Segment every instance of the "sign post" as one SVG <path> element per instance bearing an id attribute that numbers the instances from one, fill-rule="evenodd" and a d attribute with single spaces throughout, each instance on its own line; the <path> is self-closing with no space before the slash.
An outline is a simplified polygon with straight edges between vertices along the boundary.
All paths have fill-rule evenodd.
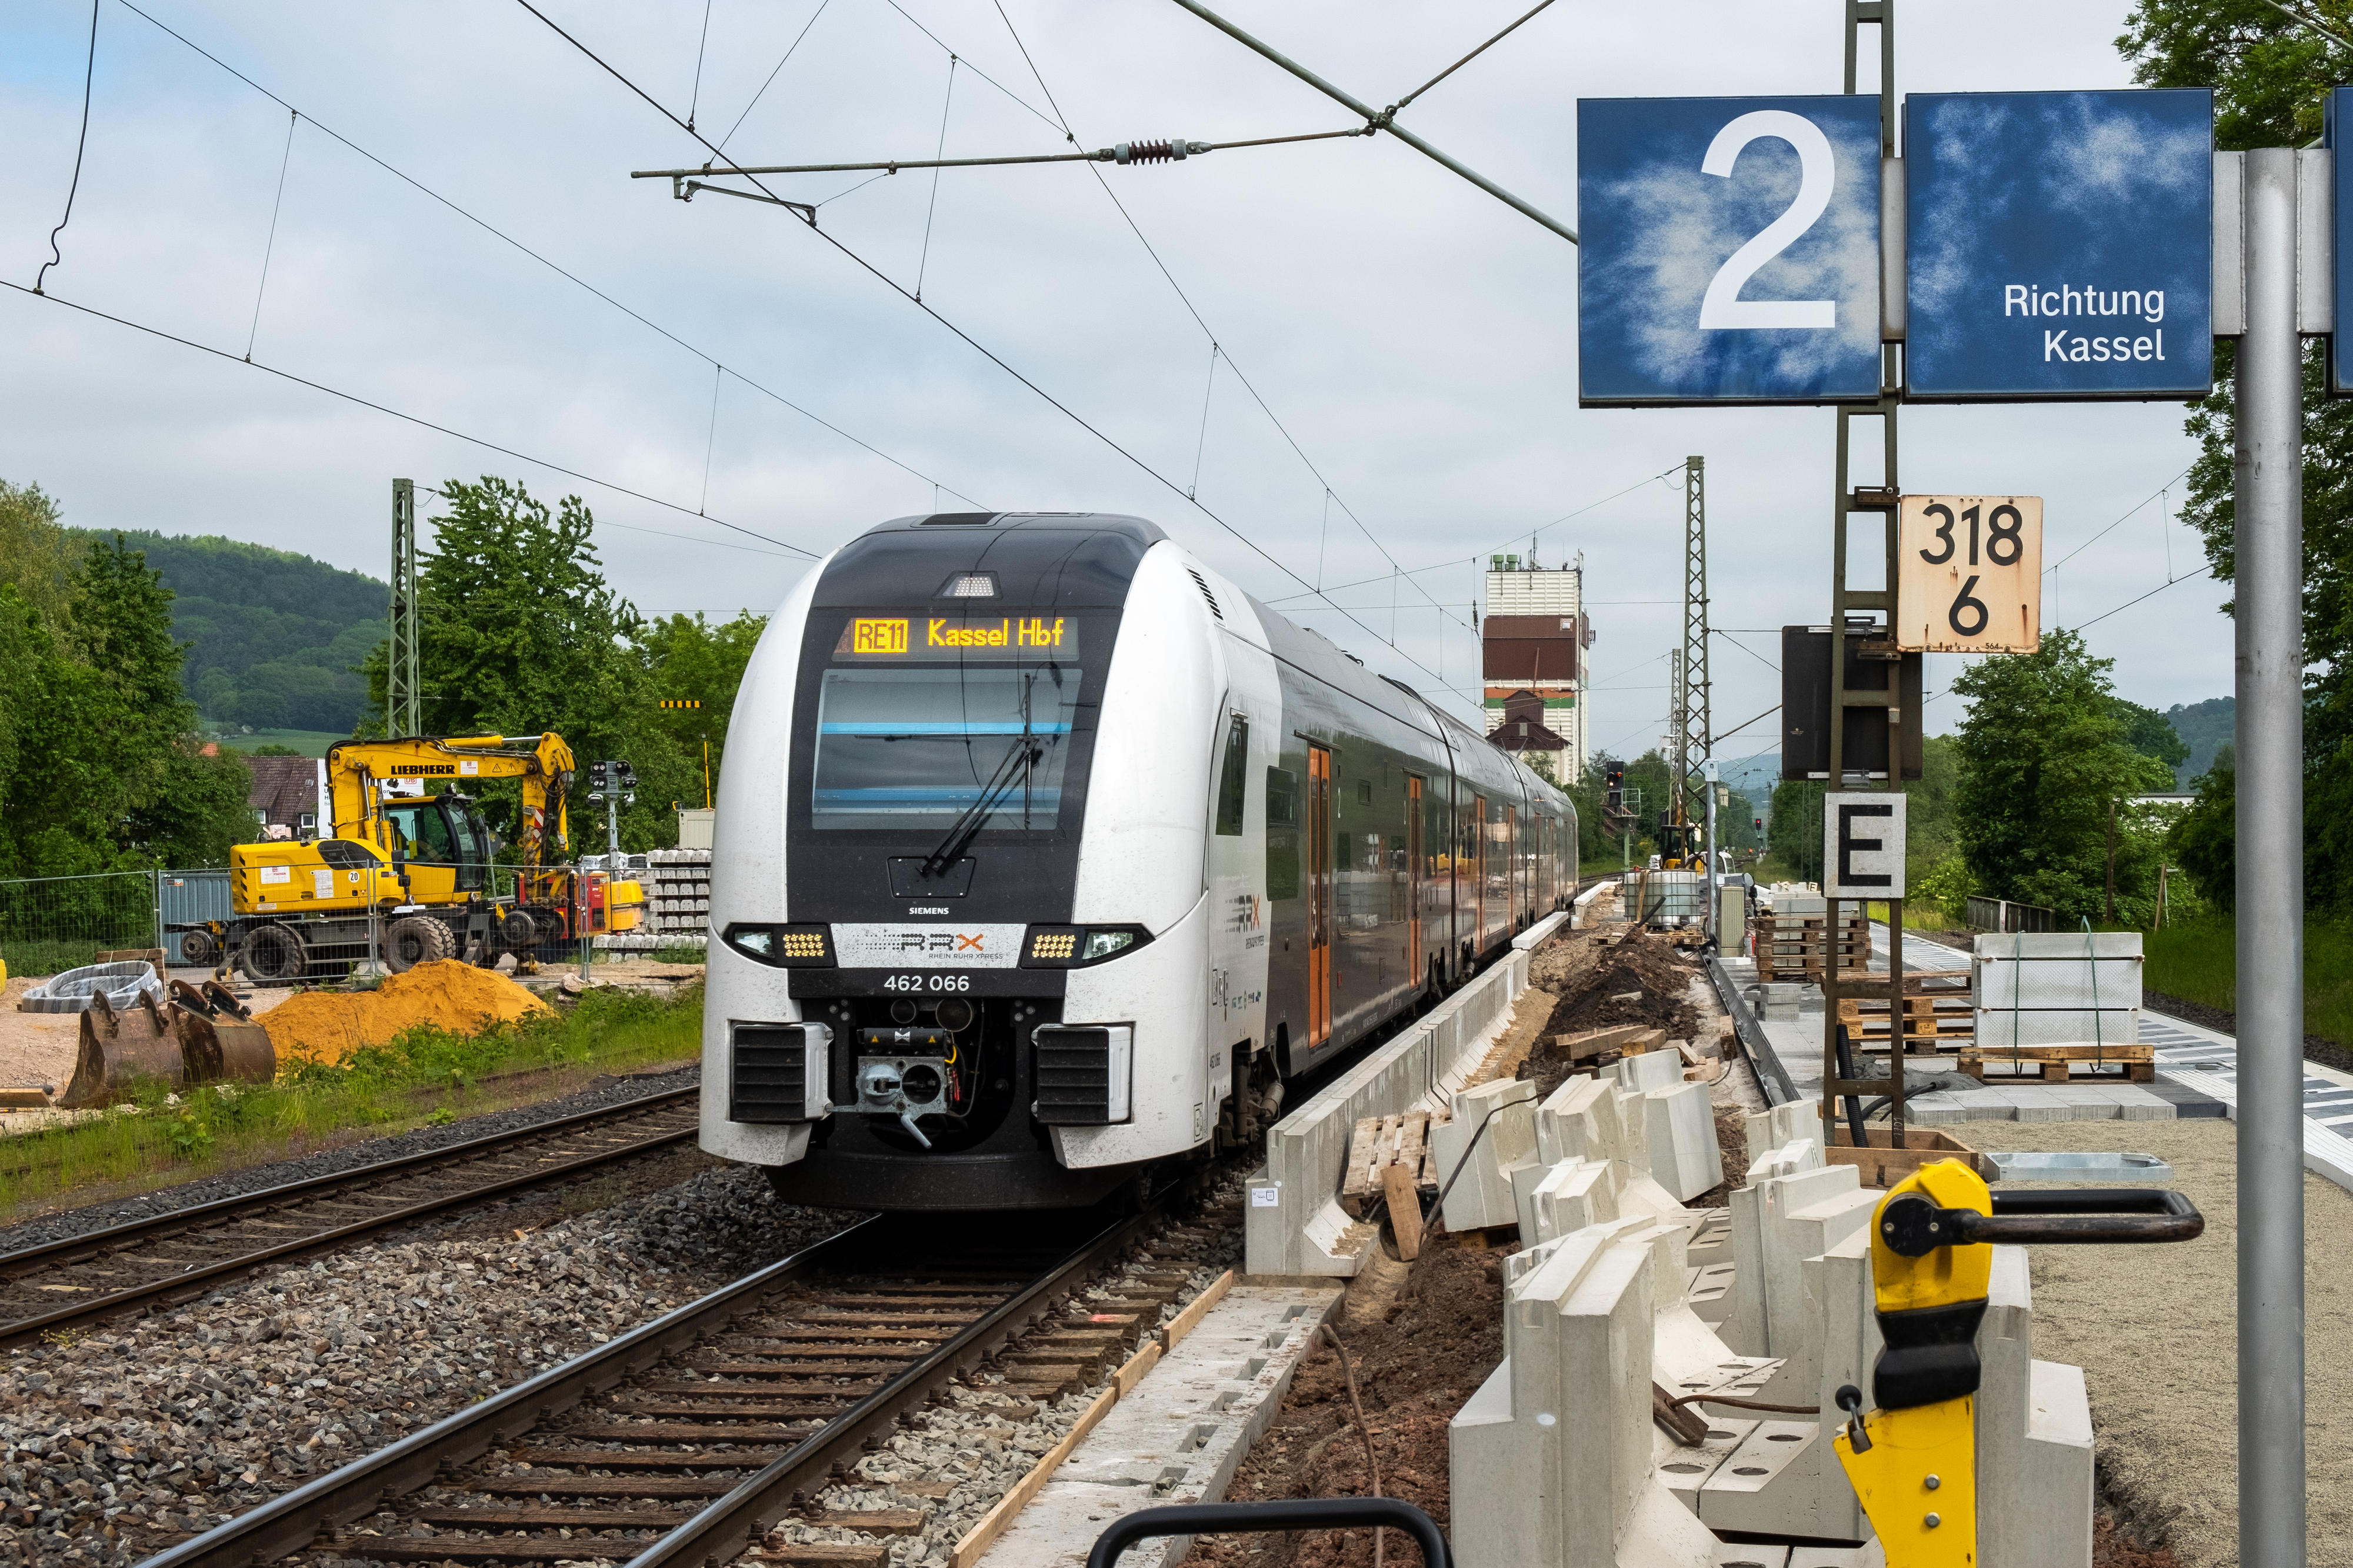
<path id="1" fill-rule="evenodd" d="M 2234 479 L 2236 575 L 2237 917 L 2239 1532 L 2241 1561 L 2251 1568 L 2295 1568 L 2306 1560 L 2303 1150 L 2303 917 L 2302 359 L 2298 316 L 2298 152 L 2267 148 L 2244 154 L 2244 330 L 2236 363 L 2237 425 Z M 2306 258 L 2314 276 L 2327 276 L 2317 258 Z M 2237 248 L 2241 236 L 2221 235 L 2217 242 Z"/>

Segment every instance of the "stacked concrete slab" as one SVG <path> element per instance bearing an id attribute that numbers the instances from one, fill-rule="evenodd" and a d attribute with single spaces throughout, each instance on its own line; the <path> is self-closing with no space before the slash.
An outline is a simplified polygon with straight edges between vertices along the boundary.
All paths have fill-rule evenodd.
<path id="1" fill-rule="evenodd" d="M 1584 1075 L 1567 1079 L 1541 1105 L 1525 1081 L 1498 1080 L 1457 1092 L 1450 1121 L 1432 1125 L 1430 1138 L 1445 1200 L 1443 1218 L 1454 1232 L 1517 1224 L 1524 1246 L 1548 1238 L 1577 1215 L 1614 1216 L 1625 1204 L 1641 1213 L 1681 1215 L 1683 1203 L 1722 1184 L 1723 1173 L 1707 1085 L 1683 1082 L 1680 1056 L 1662 1050 L 1622 1059 L 1605 1077 Z M 1556 1221 L 1550 1205 L 1567 1204 Z"/>
<path id="2" fill-rule="evenodd" d="M 2137 1044 L 2144 960 L 2141 933 L 2122 932 L 1983 933 L 1972 943 L 1971 992 L 1978 1048 L 1989 1052 L 2011 1045 Z"/>
<path id="3" fill-rule="evenodd" d="M 1454 1550 L 1461 1568 L 1516 1568 L 1531 1563 L 1616 1568 L 1706 1568 L 1724 1562 L 1721 1536 L 1786 1542 L 1776 1559 L 1827 1568 L 1884 1561 L 1831 1446 L 1839 1385 L 1867 1387 L 1879 1344 L 1870 1275 L 1868 1222 L 1880 1194 L 1862 1189 L 1854 1167 L 1825 1165 L 1812 1108 L 1792 1105 L 1750 1120 L 1750 1170 L 1730 1209 L 1728 1239 L 1700 1213 L 1646 1209 L 1630 1180 L 1628 1094 L 1591 1079 L 1573 1082 L 1528 1113 L 1538 1152 L 1558 1155 L 1526 1189 L 1525 1250 L 1505 1262 L 1505 1359 L 1451 1424 Z M 1978 1342 L 1984 1370 L 1978 1405 L 1979 1563 L 1985 1568 L 2087 1568 L 2090 1559 L 2091 1431 L 2080 1370 L 2032 1360 L 2031 1300 L 2021 1249 L 1997 1248 L 1992 1297 Z M 1652 1388 L 1818 1407 L 1826 1417 L 1749 1419 L 1736 1410 L 1707 1411 L 1709 1436 L 1697 1447 L 1681 1447 L 1652 1422 Z"/>

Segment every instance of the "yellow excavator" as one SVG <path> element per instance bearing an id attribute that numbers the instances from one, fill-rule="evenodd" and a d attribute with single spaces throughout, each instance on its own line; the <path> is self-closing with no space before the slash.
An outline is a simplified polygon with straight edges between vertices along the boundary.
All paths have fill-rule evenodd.
<path id="1" fill-rule="evenodd" d="M 637 927 L 644 900 L 639 884 L 607 874 L 545 865 L 551 843 L 558 858 L 569 847 L 565 802 L 575 773 L 574 755 L 561 735 L 417 737 L 341 742 L 328 750 L 326 770 L 332 819 L 322 837 L 245 844 L 231 849 L 232 918 L 180 926 L 183 956 L 192 963 L 231 964 L 255 982 L 283 984 L 310 974 L 315 965 L 338 971 L 367 955 L 372 932 L 385 967 L 398 973 L 427 961 L 460 957 L 484 967 L 511 952 L 525 964 L 542 945 Z M 491 872 L 495 844 L 466 785 L 495 779 L 519 779 L 522 787 L 518 879 L 513 896 L 494 898 Z"/>

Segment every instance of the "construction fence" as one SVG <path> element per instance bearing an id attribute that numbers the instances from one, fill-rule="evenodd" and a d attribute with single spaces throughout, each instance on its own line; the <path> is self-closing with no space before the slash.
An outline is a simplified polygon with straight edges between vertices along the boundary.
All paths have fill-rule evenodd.
<path id="1" fill-rule="evenodd" d="M 165 880 L 179 880 L 173 896 L 184 897 L 187 877 L 218 876 L 224 908 L 227 895 L 226 873 L 145 871 L 53 878 L 0 880 L 0 957 L 11 975 L 47 975 L 94 962 L 100 952 L 153 948 L 161 945 Z"/>
<path id="2" fill-rule="evenodd" d="M 2050 908 L 1974 895 L 1967 900 L 1966 920 L 1969 930 L 2000 933 L 2025 932 L 2042 933 L 2060 930 L 2057 914 Z"/>

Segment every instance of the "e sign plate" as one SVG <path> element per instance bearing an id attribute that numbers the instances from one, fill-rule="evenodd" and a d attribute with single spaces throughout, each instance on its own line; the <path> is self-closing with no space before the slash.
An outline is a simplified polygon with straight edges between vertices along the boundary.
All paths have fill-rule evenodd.
<path id="1" fill-rule="evenodd" d="M 1905 897 L 1906 795 L 1899 791 L 1884 792 L 1829 792 L 1824 796 L 1825 845 L 1822 888 L 1827 898 L 1874 900 Z"/>
<path id="2" fill-rule="evenodd" d="M 1881 392 L 1880 124 L 1875 97 L 1581 100 L 1578 104 L 1579 405 L 1866 403 Z"/>
<path id="3" fill-rule="evenodd" d="M 1918 495 L 1903 497 L 1900 506 L 1895 643 L 1904 651 L 2033 653 L 2039 648 L 2042 499 L 2029 496 Z"/>
<path id="4" fill-rule="evenodd" d="M 2203 89 L 1908 95 L 1905 107 L 1906 326 L 1906 399 L 1934 401 L 2199 398 L 2211 390 L 2212 93 Z"/>

